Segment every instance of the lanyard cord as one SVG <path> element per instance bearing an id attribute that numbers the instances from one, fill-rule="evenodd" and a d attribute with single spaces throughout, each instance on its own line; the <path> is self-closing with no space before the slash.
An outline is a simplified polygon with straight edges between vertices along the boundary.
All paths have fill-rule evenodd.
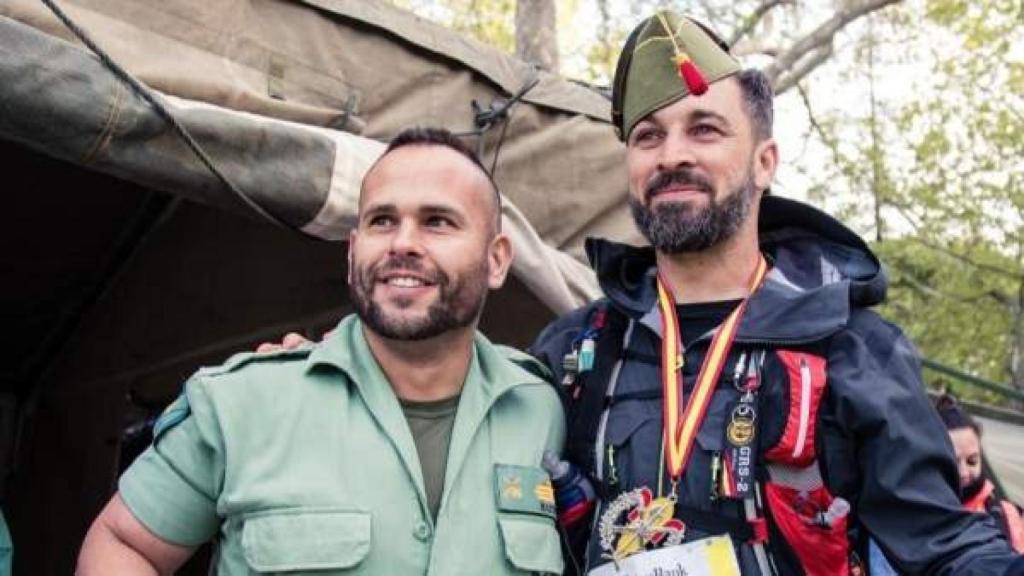
<path id="1" fill-rule="evenodd" d="M 711 341 L 698 375 L 694 388 L 684 406 L 682 369 L 684 362 L 684 355 L 674 298 L 666 280 L 659 274 L 657 278 L 658 298 L 662 323 L 662 342 L 661 369 L 663 389 L 663 445 L 668 447 L 664 452 L 664 458 L 673 486 L 677 483 L 686 467 L 693 445 L 730 350 L 750 296 L 760 287 L 767 272 L 767 262 L 760 254 L 749 283 L 748 294 L 719 327 Z"/>

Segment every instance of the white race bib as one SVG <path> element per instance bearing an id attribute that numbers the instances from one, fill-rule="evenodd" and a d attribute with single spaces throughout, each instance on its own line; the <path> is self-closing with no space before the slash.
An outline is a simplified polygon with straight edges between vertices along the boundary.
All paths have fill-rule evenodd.
<path id="1" fill-rule="evenodd" d="M 741 576 L 736 553 L 731 540 L 728 536 L 715 536 L 688 543 L 647 551 L 630 556 L 617 563 L 609 562 L 589 572 L 587 576 Z"/>

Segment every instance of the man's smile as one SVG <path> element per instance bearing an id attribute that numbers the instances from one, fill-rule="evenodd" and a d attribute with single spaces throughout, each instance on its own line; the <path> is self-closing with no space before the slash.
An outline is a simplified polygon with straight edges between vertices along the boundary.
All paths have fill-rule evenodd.
<path id="1" fill-rule="evenodd" d="M 390 286 L 406 288 L 411 288 L 428 286 L 432 286 L 436 283 L 422 276 L 405 272 L 393 272 L 390 273 L 378 275 L 377 282 Z"/>
<path id="2" fill-rule="evenodd" d="M 688 185 L 669 185 L 647 195 L 648 205 L 652 205 L 656 203 L 663 202 L 684 201 L 708 193 L 699 187 Z"/>

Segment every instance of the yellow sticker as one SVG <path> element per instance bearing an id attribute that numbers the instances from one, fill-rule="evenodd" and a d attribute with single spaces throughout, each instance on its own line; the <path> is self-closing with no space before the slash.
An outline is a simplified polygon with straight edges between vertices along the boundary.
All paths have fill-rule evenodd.
<path id="1" fill-rule="evenodd" d="M 703 541 L 707 543 L 707 557 L 712 573 L 718 575 L 739 574 L 736 557 L 733 545 L 729 538 L 709 538 Z"/>

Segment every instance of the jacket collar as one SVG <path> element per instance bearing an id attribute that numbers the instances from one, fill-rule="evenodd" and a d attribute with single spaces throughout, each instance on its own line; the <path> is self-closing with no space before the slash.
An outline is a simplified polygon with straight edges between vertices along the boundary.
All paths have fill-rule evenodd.
<path id="1" fill-rule="evenodd" d="M 876 257 L 857 235 L 829 216 L 808 205 L 769 195 L 762 199 L 759 224 L 761 249 L 769 259 L 772 268 L 763 286 L 752 296 L 736 337 L 739 342 L 796 343 L 813 341 L 828 336 L 846 325 L 852 307 L 873 305 L 884 299 L 886 284 L 885 275 Z M 656 264 L 654 249 L 647 247 L 635 247 L 599 239 L 587 239 L 586 250 L 604 293 L 622 311 L 660 334 L 660 316 L 657 309 L 655 276 Z"/>
<path id="2" fill-rule="evenodd" d="M 416 448 L 403 412 L 390 384 L 369 348 L 363 332 L 363 325 L 354 314 L 343 319 L 336 329 L 314 349 L 307 360 L 306 372 L 325 368 L 337 370 L 345 374 L 350 385 L 357 389 L 367 408 L 395 446 L 403 461 L 410 476 L 415 482 L 424 506 L 426 499 L 421 465 Z M 463 464 L 478 430 L 499 398 L 507 392 L 521 385 L 545 383 L 542 379 L 514 365 L 484 336 L 477 331 L 473 344 L 473 352 L 462 390 L 453 426 L 442 503 L 448 498 L 448 492 Z"/>
<path id="3" fill-rule="evenodd" d="M 330 366 L 346 374 L 353 385 L 359 388 L 363 395 L 379 401 L 389 397 L 394 398 L 394 393 L 385 375 L 371 352 L 363 332 L 364 326 L 355 314 L 345 317 L 333 331 L 319 344 L 315 346 L 306 361 L 306 372 L 322 366 Z M 471 389 L 479 392 L 480 399 L 487 404 L 517 385 L 541 383 L 541 379 L 517 367 L 506 359 L 494 344 L 480 332 L 476 332 L 473 343 L 473 353 L 462 392 L 463 396 Z"/>

